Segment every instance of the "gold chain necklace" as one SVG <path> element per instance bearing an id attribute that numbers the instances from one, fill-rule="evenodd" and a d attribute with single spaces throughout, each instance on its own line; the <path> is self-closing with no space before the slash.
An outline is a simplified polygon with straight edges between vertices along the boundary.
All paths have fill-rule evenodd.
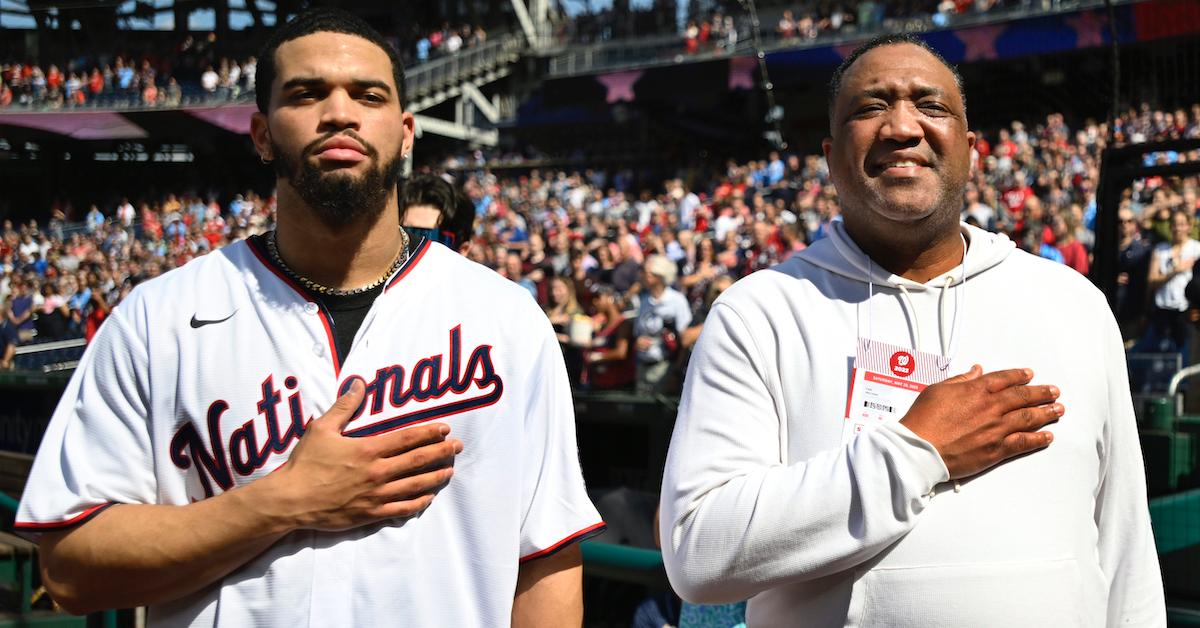
<path id="1" fill-rule="evenodd" d="M 402 244 L 393 262 L 385 273 L 376 280 L 367 285 L 351 289 L 339 289 L 331 288 L 315 282 L 301 275 L 292 269 L 283 259 L 278 250 L 276 235 L 277 231 L 273 230 L 266 239 L 268 251 L 274 261 L 288 276 L 302 285 L 310 291 L 321 295 L 338 296 L 350 296 L 364 293 L 373 290 L 381 285 L 399 269 L 408 259 L 409 236 L 401 227 Z"/>

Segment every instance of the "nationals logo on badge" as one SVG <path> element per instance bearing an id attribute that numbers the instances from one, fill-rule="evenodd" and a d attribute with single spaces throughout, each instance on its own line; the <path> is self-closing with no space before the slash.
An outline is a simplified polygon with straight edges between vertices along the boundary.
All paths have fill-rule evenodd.
<path id="1" fill-rule="evenodd" d="M 914 358 L 910 353 L 903 351 L 898 351 L 891 356 L 889 363 L 891 371 L 896 375 L 902 377 L 908 377 L 913 374 L 914 366 Z"/>

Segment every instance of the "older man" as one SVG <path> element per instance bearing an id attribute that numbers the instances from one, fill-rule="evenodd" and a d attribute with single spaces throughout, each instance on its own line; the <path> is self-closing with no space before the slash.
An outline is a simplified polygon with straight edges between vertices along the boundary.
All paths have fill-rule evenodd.
<path id="1" fill-rule="evenodd" d="M 1163 594 L 1147 509 L 1143 471 L 1119 333 L 1102 295 L 1073 270 L 1018 251 L 1008 239 L 959 223 L 974 136 L 968 129 L 961 83 L 954 69 L 917 38 L 891 36 L 873 40 L 848 56 L 831 81 L 830 136 L 822 145 L 844 209 L 844 223 L 833 223 L 830 236 L 773 269 L 754 274 L 728 290 L 712 309 L 691 363 L 665 475 L 662 499 L 662 547 L 671 582 L 686 600 L 715 603 L 749 599 L 748 621 L 757 626 L 1163 626 Z"/>

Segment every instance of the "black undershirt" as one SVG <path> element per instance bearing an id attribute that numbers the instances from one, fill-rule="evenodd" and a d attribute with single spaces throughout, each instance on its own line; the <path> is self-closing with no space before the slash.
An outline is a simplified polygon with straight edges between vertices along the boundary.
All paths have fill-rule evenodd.
<path id="1" fill-rule="evenodd" d="M 327 314 L 333 331 L 333 337 L 339 364 L 344 362 L 351 348 L 355 337 L 374 301 L 383 291 L 388 282 L 384 282 L 377 287 L 362 293 L 343 296 L 319 294 L 308 290 L 296 283 L 306 297 L 319 304 Z M 277 268 L 285 276 L 291 277 L 287 269 L 280 268 L 270 254 L 264 236 L 252 236 L 249 241 L 261 251 L 265 260 Z M 410 238 L 409 255 L 411 255 L 417 238 Z"/>
<path id="2" fill-rule="evenodd" d="M 339 364 L 344 363 L 355 337 L 376 297 L 381 294 L 387 282 L 373 289 L 359 294 L 342 296 L 311 294 L 312 298 L 316 301 L 328 312 L 332 327 Z"/>

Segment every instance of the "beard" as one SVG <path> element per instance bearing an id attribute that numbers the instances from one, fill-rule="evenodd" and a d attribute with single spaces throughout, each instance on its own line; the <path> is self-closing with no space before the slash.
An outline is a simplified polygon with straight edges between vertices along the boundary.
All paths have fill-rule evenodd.
<path id="1" fill-rule="evenodd" d="M 323 144 L 338 133 L 330 133 L 312 142 L 303 149 L 298 158 L 294 158 L 272 141 L 272 152 L 279 157 L 273 163 L 278 176 L 285 179 L 325 225 L 333 229 L 340 229 L 363 220 L 375 219 L 386 207 L 388 198 L 399 180 L 402 165 L 399 152 L 386 162 L 381 162 L 378 150 L 351 131 L 343 132 L 363 145 L 373 167 L 360 176 L 336 171 L 326 173 L 307 159 Z"/>

